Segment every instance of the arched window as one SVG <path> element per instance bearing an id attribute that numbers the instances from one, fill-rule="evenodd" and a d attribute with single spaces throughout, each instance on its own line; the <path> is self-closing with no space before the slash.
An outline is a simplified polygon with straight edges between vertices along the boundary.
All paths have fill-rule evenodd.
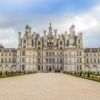
<path id="1" fill-rule="evenodd" d="M 38 45 L 40 45 L 40 41 L 38 41 Z"/>
<path id="2" fill-rule="evenodd" d="M 40 50 L 40 47 L 38 47 L 38 50 Z"/>
<path id="3" fill-rule="evenodd" d="M 60 45 L 62 45 L 62 41 L 60 41 Z"/>
<path id="4" fill-rule="evenodd" d="M 26 40 L 24 40 L 24 43 L 26 43 Z"/>
<path id="5" fill-rule="evenodd" d="M 62 50 L 62 47 L 59 48 Z"/>

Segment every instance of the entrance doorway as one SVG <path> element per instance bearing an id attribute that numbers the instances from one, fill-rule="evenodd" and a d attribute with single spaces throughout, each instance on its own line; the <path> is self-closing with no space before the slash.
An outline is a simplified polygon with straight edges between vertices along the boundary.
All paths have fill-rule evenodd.
<path id="1" fill-rule="evenodd" d="M 51 72 L 51 67 L 49 67 L 49 72 Z"/>

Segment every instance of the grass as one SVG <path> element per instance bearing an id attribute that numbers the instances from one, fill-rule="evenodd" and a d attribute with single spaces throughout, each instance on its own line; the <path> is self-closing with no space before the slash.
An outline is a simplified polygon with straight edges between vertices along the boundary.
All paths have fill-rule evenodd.
<path id="1" fill-rule="evenodd" d="M 96 76 L 100 76 L 100 74 L 100 73 L 85 73 L 79 72 L 81 73 L 77 72 L 79 73 L 63 73 L 65 74 L 75 76 L 77 77 L 86 79 L 95 81 L 100 82 L 100 77 L 99 78 Z"/>
<path id="2" fill-rule="evenodd" d="M 17 76 L 24 75 L 37 73 L 35 72 L 0 72 L 0 78 L 4 78 Z"/>

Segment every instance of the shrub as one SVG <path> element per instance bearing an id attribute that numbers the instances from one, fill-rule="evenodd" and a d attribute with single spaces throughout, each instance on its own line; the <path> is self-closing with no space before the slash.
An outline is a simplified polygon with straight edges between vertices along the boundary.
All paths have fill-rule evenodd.
<path id="1" fill-rule="evenodd" d="M 90 73 L 88 71 L 87 77 L 90 77 Z"/>

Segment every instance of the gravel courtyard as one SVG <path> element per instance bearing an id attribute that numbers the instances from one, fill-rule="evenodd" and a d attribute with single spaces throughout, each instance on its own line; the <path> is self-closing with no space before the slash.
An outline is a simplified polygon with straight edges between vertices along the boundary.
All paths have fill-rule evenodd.
<path id="1" fill-rule="evenodd" d="M 13 77 L 10 78 L 0 79 L 0 100 L 100 100 L 100 83 L 84 79 L 79 78 L 72 76 L 66 75 L 59 73 L 39 73 L 35 74 L 21 76 Z"/>

